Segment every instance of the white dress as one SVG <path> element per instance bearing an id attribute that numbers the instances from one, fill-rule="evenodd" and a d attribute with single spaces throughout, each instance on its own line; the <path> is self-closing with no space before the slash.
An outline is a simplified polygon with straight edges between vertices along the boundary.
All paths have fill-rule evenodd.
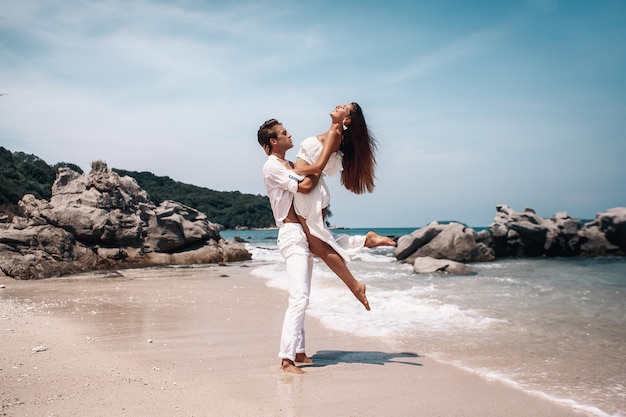
<path id="1" fill-rule="evenodd" d="M 351 236 L 343 234 L 333 234 L 325 224 L 321 211 L 330 204 L 330 193 L 324 177 L 335 175 L 342 170 L 342 153 L 338 151 L 331 155 L 321 175 L 317 186 L 309 194 L 296 193 L 294 197 L 294 207 L 297 214 L 305 218 L 308 227 L 312 235 L 327 243 L 347 262 L 363 248 L 365 241 L 365 236 Z M 311 164 L 315 163 L 319 158 L 323 149 L 323 145 L 315 135 L 306 139 L 301 143 L 297 157 Z"/>

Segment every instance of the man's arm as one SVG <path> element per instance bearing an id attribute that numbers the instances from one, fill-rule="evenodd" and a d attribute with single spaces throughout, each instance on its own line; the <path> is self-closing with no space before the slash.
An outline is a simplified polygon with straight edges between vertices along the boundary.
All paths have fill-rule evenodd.
<path id="1" fill-rule="evenodd" d="M 303 180 L 298 183 L 298 193 L 307 194 L 314 189 L 314 188 L 317 184 L 319 180 L 319 174 L 317 175 L 310 175 L 306 176 Z"/>
<path id="2" fill-rule="evenodd" d="M 342 128 L 340 123 L 333 123 L 323 143 L 323 149 L 317 161 L 313 164 L 309 164 L 305 161 L 298 158 L 296 162 L 295 172 L 301 175 L 308 175 L 315 174 L 319 175 L 325 168 L 332 154 L 339 149 L 342 139 Z"/>

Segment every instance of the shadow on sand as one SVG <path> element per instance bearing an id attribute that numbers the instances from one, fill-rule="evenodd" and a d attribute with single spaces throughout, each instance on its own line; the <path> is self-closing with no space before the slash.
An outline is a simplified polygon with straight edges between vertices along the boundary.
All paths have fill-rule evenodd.
<path id="1" fill-rule="evenodd" d="M 322 367 L 344 363 L 356 363 L 378 365 L 384 365 L 390 363 L 397 363 L 415 366 L 423 366 L 422 364 L 409 361 L 395 360 L 401 358 L 417 358 L 420 356 L 412 352 L 389 353 L 374 351 L 348 351 L 324 350 L 316 352 L 311 358 L 314 363 L 309 365 L 304 365 L 307 367 Z"/>

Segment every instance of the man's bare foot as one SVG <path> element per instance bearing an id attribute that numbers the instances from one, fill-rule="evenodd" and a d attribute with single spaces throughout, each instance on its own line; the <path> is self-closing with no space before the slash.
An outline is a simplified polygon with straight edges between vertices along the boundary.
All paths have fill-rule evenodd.
<path id="1" fill-rule="evenodd" d="M 315 363 L 306 355 L 306 353 L 302 352 L 304 353 L 297 353 L 295 358 L 295 362 L 300 363 L 311 364 Z"/>
<path id="2" fill-rule="evenodd" d="M 386 236 L 382 236 L 372 231 L 371 231 L 366 234 L 365 247 L 371 248 L 381 246 L 396 246 L 396 243 L 390 238 Z"/>
<path id="3" fill-rule="evenodd" d="M 305 374 L 306 372 L 300 368 L 296 366 L 292 360 L 283 358 L 281 364 L 280 369 L 287 372 L 299 374 Z"/>
<path id="4" fill-rule="evenodd" d="M 369 303 L 366 296 L 366 284 L 362 283 L 363 282 L 358 282 L 356 290 L 353 290 L 353 293 L 358 300 L 364 305 L 367 311 L 370 311 L 370 308 Z"/>

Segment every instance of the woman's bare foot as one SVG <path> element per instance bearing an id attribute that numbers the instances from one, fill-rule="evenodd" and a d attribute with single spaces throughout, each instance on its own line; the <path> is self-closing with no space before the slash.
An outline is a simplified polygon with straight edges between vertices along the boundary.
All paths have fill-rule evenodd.
<path id="1" fill-rule="evenodd" d="M 367 311 L 370 311 L 370 306 L 366 296 L 366 284 L 357 281 L 357 287 L 356 289 L 352 291 L 355 296 L 365 307 Z"/>
<path id="2" fill-rule="evenodd" d="M 295 362 L 308 364 L 312 364 L 314 363 L 304 352 L 302 353 L 297 353 L 295 358 Z"/>
<path id="3" fill-rule="evenodd" d="M 283 358 L 281 364 L 280 369 L 287 372 L 299 374 L 305 374 L 306 372 L 300 368 L 296 366 L 292 360 Z"/>
<path id="4" fill-rule="evenodd" d="M 395 241 L 388 237 L 379 235 L 372 231 L 371 231 L 366 234 L 365 247 L 371 248 L 381 246 L 396 246 Z"/>

